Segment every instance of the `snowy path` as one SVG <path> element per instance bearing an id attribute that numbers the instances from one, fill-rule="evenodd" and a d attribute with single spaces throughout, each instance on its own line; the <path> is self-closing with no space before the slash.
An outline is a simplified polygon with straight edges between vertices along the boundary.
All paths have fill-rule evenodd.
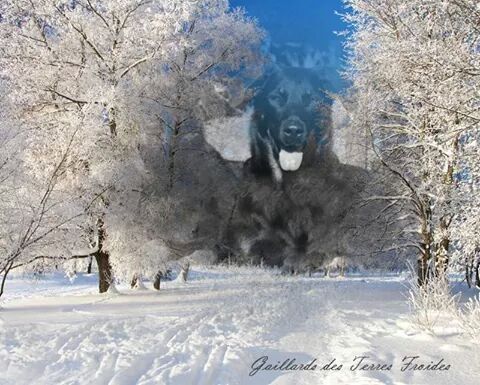
<path id="1" fill-rule="evenodd" d="M 403 296 L 405 290 L 399 281 L 384 279 L 351 279 L 340 281 L 324 279 L 287 278 L 245 270 L 233 272 L 216 270 L 197 273 L 194 280 L 185 285 L 170 283 L 160 292 L 122 290 L 123 295 L 109 296 L 95 294 L 94 282 L 66 286 L 49 282 L 41 283 L 24 295 L 25 283 L 17 280 L 9 282 L 11 296 L 0 311 L 0 385 L 39 384 L 140 385 L 153 384 L 191 385 L 338 384 L 475 384 L 480 376 L 480 359 L 458 335 L 435 337 L 411 331 L 407 319 L 407 309 Z M 249 376 L 252 363 L 264 355 L 273 364 L 294 357 L 297 363 L 306 363 L 315 358 L 320 367 L 332 360 L 345 365 L 341 371 L 260 371 L 254 376 Z M 417 354 L 427 363 L 442 358 L 453 366 L 448 372 L 399 372 L 399 362 L 404 356 Z M 349 371 L 355 355 L 369 355 L 370 362 L 395 363 L 391 371 Z"/>

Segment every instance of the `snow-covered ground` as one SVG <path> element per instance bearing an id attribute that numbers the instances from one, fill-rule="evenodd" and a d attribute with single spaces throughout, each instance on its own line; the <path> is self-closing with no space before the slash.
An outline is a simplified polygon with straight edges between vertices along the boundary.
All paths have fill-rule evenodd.
<path id="1" fill-rule="evenodd" d="M 72 284 L 66 279 L 55 277 L 38 281 L 10 279 L 0 313 L 0 385 L 43 384 L 176 385 L 353 384 L 357 385 L 394 384 L 477 384 L 480 377 L 480 356 L 478 348 L 454 331 L 434 336 L 413 329 L 405 299 L 407 289 L 402 279 L 397 277 L 353 277 L 344 279 L 283 277 L 264 270 L 215 268 L 211 269 L 195 269 L 189 283 L 166 282 L 159 293 L 149 290 L 130 290 L 121 286 L 119 294 L 96 295 L 96 277 L 81 276 Z M 267 355 L 271 364 L 283 363 L 286 359 L 296 359 L 290 365 L 315 361 L 316 370 L 262 370 L 250 377 L 253 362 Z M 417 356 L 422 363 L 439 362 L 451 365 L 449 371 L 400 371 L 403 356 Z M 392 370 L 350 370 L 355 356 L 369 356 L 368 363 L 393 364 Z M 344 364 L 341 370 L 319 370 L 334 359 L 337 365 Z"/>

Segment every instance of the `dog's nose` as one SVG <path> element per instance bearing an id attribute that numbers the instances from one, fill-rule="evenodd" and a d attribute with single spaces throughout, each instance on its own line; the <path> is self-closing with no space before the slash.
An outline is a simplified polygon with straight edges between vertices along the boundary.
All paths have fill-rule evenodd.
<path id="1" fill-rule="evenodd" d="M 305 134 L 305 125 L 302 120 L 298 117 L 294 115 L 295 116 L 290 116 L 286 121 L 285 127 L 284 131 L 287 136 L 296 137 L 300 137 Z"/>
<path id="2" fill-rule="evenodd" d="M 299 137 L 303 135 L 304 133 L 304 129 L 301 127 L 294 125 L 289 125 L 284 131 L 287 137 L 288 136 L 295 137 Z"/>

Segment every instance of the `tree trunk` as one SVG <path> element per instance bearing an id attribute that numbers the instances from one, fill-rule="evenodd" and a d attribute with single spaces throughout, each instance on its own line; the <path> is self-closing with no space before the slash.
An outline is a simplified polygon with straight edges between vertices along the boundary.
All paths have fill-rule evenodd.
<path id="1" fill-rule="evenodd" d="M 92 267 L 93 259 L 91 255 L 89 258 L 89 261 L 87 269 L 87 274 L 91 274 L 92 272 Z"/>
<path id="2" fill-rule="evenodd" d="M 442 216 L 440 219 L 440 224 L 439 228 L 441 239 L 436 248 L 435 263 L 435 273 L 436 277 L 446 278 L 447 270 L 449 262 L 449 253 L 450 241 L 449 228 L 453 219 L 453 215 L 448 214 L 452 211 L 451 204 L 451 200 L 446 200 L 447 208 L 447 214 Z M 460 134 L 457 133 L 452 142 L 452 149 L 453 159 L 447 163 L 448 165 L 444 180 L 444 184 L 453 190 L 455 188 L 454 183 L 454 177 L 456 160 L 459 149 L 459 142 Z"/>
<path id="3" fill-rule="evenodd" d="M 431 214 L 430 204 L 428 201 L 423 204 L 424 210 L 422 219 L 421 234 L 422 239 L 421 246 L 421 252 L 418 258 L 417 269 L 417 273 L 418 285 L 421 286 L 425 285 L 428 281 L 429 275 L 429 263 L 431 259 L 432 255 L 433 235 L 432 235 L 430 226 L 432 213 Z"/>
<path id="4" fill-rule="evenodd" d="M 109 254 L 101 250 L 99 250 L 95 255 L 96 261 L 98 266 L 99 278 L 99 293 L 103 293 L 107 292 L 110 286 L 112 280 L 112 276 L 111 267 L 109 260 Z"/>
<path id="5" fill-rule="evenodd" d="M 438 277 L 444 277 L 446 274 L 449 262 L 449 258 L 447 252 L 447 250 L 443 249 L 443 246 L 440 246 L 441 250 L 438 251 L 440 252 L 436 255 L 435 266 L 435 275 Z M 443 244 L 445 240 L 442 240 L 441 243 Z M 450 242 L 447 239 L 446 242 Z"/>
<path id="6" fill-rule="evenodd" d="M 4 292 L 5 284 L 7 276 L 7 272 L 5 271 L 1 279 L 0 286 L 0 298 L 1 298 Z"/>
<path id="7" fill-rule="evenodd" d="M 468 264 L 468 262 L 465 267 L 465 277 L 468 287 L 471 288 L 472 286 L 472 272 Z"/>
<path id="8" fill-rule="evenodd" d="M 154 279 L 153 286 L 155 290 L 160 290 L 160 285 L 162 274 L 162 272 L 160 271 L 158 271 Z"/>
<path id="9" fill-rule="evenodd" d="M 422 286 L 427 283 L 428 279 L 428 265 L 429 257 L 428 252 L 422 252 L 419 258 L 418 259 L 417 268 L 418 286 Z"/>
<path id="10" fill-rule="evenodd" d="M 168 190 L 171 191 L 175 183 L 176 175 L 175 164 L 175 160 L 177 149 L 177 137 L 179 136 L 181 125 L 182 123 L 177 120 L 174 125 L 174 129 L 173 130 L 172 135 L 169 146 L 169 154 L 168 173 L 169 179 L 168 186 Z"/>
<path id="11" fill-rule="evenodd" d="M 99 219 L 98 227 L 99 225 L 98 236 L 98 251 L 93 254 L 96 260 L 98 266 L 99 282 L 99 292 L 103 293 L 107 292 L 113 279 L 112 270 L 109 260 L 109 253 L 103 250 L 103 242 L 105 238 L 105 231 L 103 227 L 103 221 Z"/>
<path id="12" fill-rule="evenodd" d="M 112 137 L 116 137 L 117 135 L 117 130 L 116 115 L 116 111 L 114 108 L 110 108 L 109 113 L 109 125 L 110 133 Z"/>
<path id="13" fill-rule="evenodd" d="M 475 286 L 480 289 L 480 261 L 478 261 L 475 268 Z"/>
<path id="14" fill-rule="evenodd" d="M 448 236 L 448 229 L 450 224 L 450 220 L 445 215 L 440 221 L 440 230 L 442 237 L 436 249 L 437 250 L 435 258 L 435 273 L 437 277 L 444 277 L 446 274 L 449 262 L 449 258 L 448 253 L 450 244 L 450 240 Z"/>
<path id="15" fill-rule="evenodd" d="M 183 265 L 181 270 L 180 275 L 182 282 L 187 282 L 190 265 L 188 262 L 187 264 Z"/>
<path id="16" fill-rule="evenodd" d="M 130 285 L 132 289 L 136 286 L 138 282 L 138 278 L 137 274 L 134 274 L 132 278 L 131 283 Z"/>
<path id="17" fill-rule="evenodd" d="M 0 286 L 0 298 L 1 298 L 4 292 L 5 285 L 7 277 L 14 264 L 14 260 L 12 258 L 12 261 L 8 263 L 7 264 L 5 267 L 3 271 L 3 275 L 1 279 Z"/>

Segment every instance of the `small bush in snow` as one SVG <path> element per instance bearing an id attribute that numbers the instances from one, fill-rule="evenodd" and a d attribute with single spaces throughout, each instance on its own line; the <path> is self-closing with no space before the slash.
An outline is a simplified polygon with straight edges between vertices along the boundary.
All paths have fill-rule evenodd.
<path id="1" fill-rule="evenodd" d="M 451 293 L 450 287 L 447 279 L 443 277 L 432 277 L 428 282 L 423 285 L 419 285 L 417 279 L 413 278 L 410 282 L 410 288 L 408 297 L 408 301 L 412 312 L 413 323 L 422 330 L 426 330 L 432 333 L 434 332 L 434 328 L 442 318 L 447 315 L 452 315 L 456 314 L 458 296 Z"/>
<path id="2" fill-rule="evenodd" d="M 467 334 L 473 338 L 477 338 L 480 334 L 480 296 L 478 296 L 473 299 L 471 299 L 464 305 L 463 309 L 459 309 L 457 314 L 461 329 Z"/>

